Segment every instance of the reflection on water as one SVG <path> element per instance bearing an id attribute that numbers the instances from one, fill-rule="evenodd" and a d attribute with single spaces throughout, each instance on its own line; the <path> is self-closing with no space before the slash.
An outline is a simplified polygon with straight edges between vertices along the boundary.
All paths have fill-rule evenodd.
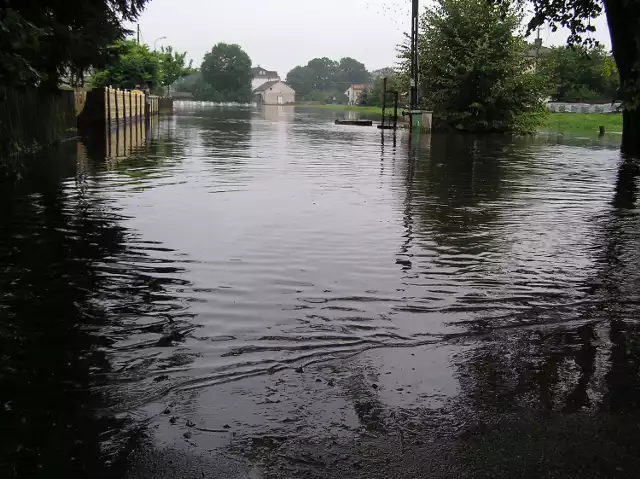
<path id="1" fill-rule="evenodd" d="M 69 477 L 116 477 L 124 472 L 104 466 L 129 468 L 133 477 L 146 477 L 129 452 L 152 447 L 215 449 L 226 447 L 268 471 L 277 464 L 287 470 L 300 462 L 282 455 L 295 441 L 298 459 L 312 437 L 348 440 L 386 437 L 401 444 L 397 457 L 404 456 L 423 434 L 442 434 L 427 425 L 437 416 L 439 427 L 460 428 L 464 414 L 486 422 L 521 411 L 572 413 L 634 412 L 640 398 L 637 327 L 638 265 L 637 162 L 619 160 L 614 146 L 598 141 L 543 137 L 514 139 L 432 135 L 413 137 L 369 128 L 335 126 L 334 113 L 267 105 L 263 107 L 184 107 L 142 135 L 125 132 L 102 142 L 83 141 L 41 154 L 20 176 L 7 177 L 0 190 L 3 213 L 0 217 L 0 415 L 3 428 L 0 465 L 12 477 L 49 477 L 65 470 Z M 303 470 L 342 461 L 316 445 Z M 349 458 L 346 469 L 374 463 Z"/>

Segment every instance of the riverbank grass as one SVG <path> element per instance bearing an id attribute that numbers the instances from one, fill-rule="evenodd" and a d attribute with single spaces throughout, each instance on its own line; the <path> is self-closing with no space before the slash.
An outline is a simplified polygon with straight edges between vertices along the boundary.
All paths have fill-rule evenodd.
<path id="1" fill-rule="evenodd" d="M 543 124 L 537 129 L 541 132 L 551 132 L 558 133 L 562 132 L 589 133 L 599 134 L 599 126 L 604 126 L 606 133 L 622 133 L 622 114 L 610 113 L 549 113 L 544 119 Z M 314 104 L 306 105 L 302 104 L 299 106 L 317 109 L 336 111 L 356 111 L 368 115 L 377 114 L 378 116 L 381 112 L 380 107 L 372 106 L 349 105 L 333 104 Z"/>
<path id="2" fill-rule="evenodd" d="M 308 108 L 327 110 L 336 111 L 356 111 L 368 114 L 381 114 L 381 108 L 376 106 L 347 105 L 343 104 L 299 104 L 298 106 Z"/>
<path id="3" fill-rule="evenodd" d="M 588 132 L 599 133 L 599 126 L 604 126 L 606 133 L 622 133 L 622 114 L 618 114 L 612 113 L 608 114 L 604 113 L 594 113 L 590 114 L 584 113 L 550 113 L 545 119 L 544 123 L 539 129 L 540 131 L 555 132 Z"/>

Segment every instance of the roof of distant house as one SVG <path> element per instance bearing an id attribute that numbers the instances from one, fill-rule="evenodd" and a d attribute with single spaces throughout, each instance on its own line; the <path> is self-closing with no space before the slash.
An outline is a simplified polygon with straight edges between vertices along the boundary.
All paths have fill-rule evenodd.
<path id="1" fill-rule="evenodd" d="M 525 56 L 531 58 L 535 58 L 541 55 L 545 55 L 551 52 L 551 48 L 540 45 L 540 46 L 535 45 L 531 45 L 531 48 L 529 49 L 525 52 Z"/>
<path id="2" fill-rule="evenodd" d="M 275 81 L 270 81 L 266 82 L 255 89 L 254 92 L 263 91 L 265 91 L 272 87 L 274 85 L 281 82 L 279 81 L 281 80 L 273 80 Z"/>
<path id="3" fill-rule="evenodd" d="M 252 73 L 254 77 L 264 76 L 265 77 L 278 77 L 278 73 L 275 71 L 270 71 L 260 66 L 259 66 L 252 68 Z"/>
<path id="4" fill-rule="evenodd" d="M 366 85 L 364 84 L 352 84 L 351 87 L 354 90 L 362 90 L 366 89 Z"/>

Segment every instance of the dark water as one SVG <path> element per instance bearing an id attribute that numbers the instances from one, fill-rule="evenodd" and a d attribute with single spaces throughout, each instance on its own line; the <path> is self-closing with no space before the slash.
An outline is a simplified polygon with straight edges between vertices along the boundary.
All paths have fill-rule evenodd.
<path id="1" fill-rule="evenodd" d="M 1 477 L 343 477 L 498 477 L 496 466 L 508 477 L 539 477 L 540 470 L 575 477 L 633 477 L 640 433 L 633 425 L 640 405 L 640 337 L 638 333 L 640 219 L 636 205 L 638 166 L 619 157 L 615 143 L 586 138 L 479 138 L 459 136 L 384 134 L 370 128 L 333 126 L 334 113 L 275 108 L 260 110 L 183 106 L 123 158 L 107 158 L 110 148 L 82 141 L 48 151 L 6 176 L 0 188 L 0 460 Z M 414 464 L 408 459 L 437 444 L 449 444 L 446 465 Z M 504 442 L 532 452 L 530 461 L 496 445 Z M 602 458 L 585 445 L 594 436 Z M 560 449 L 552 439 L 578 447 Z M 539 438 L 521 445 L 515 437 Z"/>

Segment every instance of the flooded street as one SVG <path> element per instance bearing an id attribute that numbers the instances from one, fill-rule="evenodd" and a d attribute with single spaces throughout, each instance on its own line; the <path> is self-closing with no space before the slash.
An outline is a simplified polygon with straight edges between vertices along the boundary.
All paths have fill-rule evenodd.
<path id="1" fill-rule="evenodd" d="M 637 322 L 640 299 L 640 219 L 636 203 L 638 166 L 618 154 L 619 138 L 420 136 L 333 125 L 343 113 L 290 107 L 228 108 L 178 105 L 173 117 L 162 119 L 144 145 L 119 158 L 88 142 L 68 143 L 47 151 L 6 177 L 0 187 L 0 468 L 3 477 L 217 478 L 306 477 L 634 477 L 640 464 L 640 329 Z"/>

